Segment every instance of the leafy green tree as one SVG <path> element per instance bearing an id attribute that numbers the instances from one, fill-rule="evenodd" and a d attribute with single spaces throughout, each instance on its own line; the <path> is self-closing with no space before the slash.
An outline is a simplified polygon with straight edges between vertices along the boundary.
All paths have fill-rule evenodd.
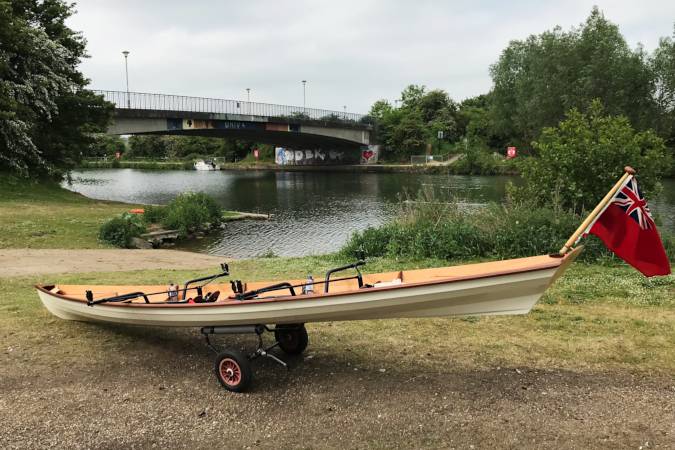
<path id="1" fill-rule="evenodd" d="M 391 114 L 394 109 L 390 103 L 386 100 L 377 100 L 371 107 L 370 111 L 368 115 L 374 119 L 374 120 L 379 121 L 383 120 L 386 116 Z"/>
<path id="2" fill-rule="evenodd" d="M 472 141 L 481 141 L 487 146 L 494 149 L 498 149 L 503 153 L 509 142 L 497 134 L 496 129 L 491 111 L 491 94 L 485 94 L 464 100 L 459 106 L 458 113 L 458 133 Z"/>
<path id="3" fill-rule="evenodd" d="M 65 25 L 65 21 L 73 12 L 73 6 L 60 0 L 30 0 L 14 1 L 0 0 L 0 168 L 22 176 L 59 176 L 62 172 L 75 164 L 91 143 L 91 132 L 103 130 L 110 118 L 112 106 L 85 88 L 88 82 L 76 68 L 85 54 L 85 39 Z"/>
<path id="4" fill-rule="evenodd" d="M 156 135 L 134 135 L 129 138 L 129 150 L 125 156 L 130 157 L 163 158 L 167 156 L 167 140 L 164 136 Z"/>
<path id="5" fill-rule="evenodd" d="M 564 116 L 565 112 L 572 108 L 583 108 L 596 98 L 600 99 L 609 114 L 626 116 L 634 127 L 645 130 L 653 123 L 655 112 L 652 78 L 646 55 L 641 48 L 631 50 L 616 25 L 606 20 L 602 13 L 595 7 L 585 22 L 578 28 L 565 32 L 558 27 L 538 35 L 532 35 L 524 41 L 512 41 L 490 69 L 494 84 L 492 95 L 493 116 L 498 133 L 511 139 L 511 143 L 527 145 L 538 136 L 543 127 L 556 125 Z"/>
<path id="6" fill-rule="evenodd" d="M 418 154 L 424 151 L 427 141 L 427 130 L 424 125 L 422 118 L 421 112 L 417 110 L 413 110 L 401 116 L 400 120 L 393 129 L 391 135 L 391 141 L 393 145 L 393 153 L 400 159 L 405 159 L 413 154 Z"/>
<path id="7" fill-rule="evenodd" d="M 126 146 L 123 140 L 118 136 L 112 136 L 103 134 L 100 134 L 92 136 L 93 140 L 92 144 L 86 149 L 84 156 L 87 157 L 114 157 L 115 153 L 124 153 L 126 149 Z"/>
<path id="8" fill-rule="evenodd" d="M 387 100 L 380 100 L 374 103 L 368 116 L 375 120 L 375 129 L 378 139 L 384 146 L 387 152 L 398 160 L 408 160 L 410 155 L 424 153 L 427 144 L 436 143 L 436 137 L 439 131 L 443 131 L 446 140 L 453 142 L 460 138 L 461 133 L 458 121 L 459 119 L 458 106 L 445 91 L 439 90 L 427 91 L 425 86 L 411 85 L 404 89 L 401 95 L 401 108 L 394 108 Z"/>
<path id="9" fill-rule="evenodd" d="M 421 99 L 424 95 L 426 91 L 426 87 L 423 85 L 417 85 L 411 84 L 404 89 L 401 94 L 401 102 L 403 108 L 416 109 L 419 105 Z"/>
<path id="10" fill-rule="evenodd" d="M 649 198 L 659 190 L 659 181 L 662 175 L 667 172 L 672 162 L 665 149 L 663 140 L 652 131 L 636 132 L 625 116 L 608 115 L 600 102 L 595 100 L 585 113 L 572 108 L 557 127 L 544 129 L 539 140 L 533 143 L 539 157 L 525 159 L 521 167 L 521 174 L 525 183 L 521 188 L 511 188 L 511 195 L 516 201 L 530 202 L 540 205 L 552 205 L 579 212 L 593 208 L 622 174 L 624 166 L 629 165 L 637 169 L 641 188 Z"/>
<path id="11" fill-rule="evenodd" d="M 660 40 L 659 46 L 655 51 L 652 60 L 652 69 L 655 75 L 656 95 L 656 100 L 660 115 L 660 119 L 657 128 L 659 132 L 667 141 L 671 148 L 675 147 L 675 29 L 672 37 L 667 37 Z"/>

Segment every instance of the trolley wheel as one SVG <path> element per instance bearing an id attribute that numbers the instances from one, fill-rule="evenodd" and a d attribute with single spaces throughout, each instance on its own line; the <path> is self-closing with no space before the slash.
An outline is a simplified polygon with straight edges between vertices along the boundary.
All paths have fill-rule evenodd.
<path id="1" fill-rule="evenodd" d="M 279 344 L 279 346 L 285 353 L 293 355 L 301 354 L 306 348 L 308 344 L 308 334 L 304 324 L 294 324 L 290 325 L 277 325 L 274 330 L 275 334 L 275 338 Z"/>
<path id="2" fill-rule="evenodd" d="M 250 362 L 248 358 L 240 352 L 231 350 L 226 350 L 218 354 L 215 361 L 215 373 L 218 380 L 225 389 L 234 392 L 243 392 L 248 388 L 252 381 L 252 371 Z"/>

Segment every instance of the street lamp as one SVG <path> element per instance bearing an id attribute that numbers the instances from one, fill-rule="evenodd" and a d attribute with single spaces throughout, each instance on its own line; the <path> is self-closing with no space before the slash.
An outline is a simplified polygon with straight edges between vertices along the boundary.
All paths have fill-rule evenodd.
<path id="1" fill-rule="evenodd" d="M 345 105 L 343 105 L 344 113 L 344 119 L 346 119 L 347 115 L 347 106 Z"/>
<path id="2" fill-rule="evenodd" d="M 127 102 L 127 107 L 130 108 L 130 98 L 129 89 L 128 68 L 128 56 L 130 52 L 125 50 L 121 53 L 124 55 L 125 61 L 125 66 L 126 82 Z"/>
<path id="3" fill-rule="evenodd" d="M 250 90 L 251 90 L 250 88 L 246 88 L 247 94 L 247 101 L 250 102 Z"/>
<path id="4" fill-rule="evenodd" d="M 306 80 L 302 80 L 303 88 L 303 112 L 305 112 L 306 108 L 306 85 L 307 81 Z"/>

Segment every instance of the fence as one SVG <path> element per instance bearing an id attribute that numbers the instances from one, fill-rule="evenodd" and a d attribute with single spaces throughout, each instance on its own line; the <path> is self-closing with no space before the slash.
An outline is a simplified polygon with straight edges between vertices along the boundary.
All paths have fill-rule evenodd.
<path id="1" fill-rule="evenodd" d="M 367 123 L 368 116 L 361 114 L 310 108 L 233 100 L 146 93 L 118 91 L 94 90 L 97 95 L 102 95 L 105 100 L 114 104 L 117 109 L 137 109 L 171 111 L 253 115 L 257 116 L 294 118 L 300 120 L 320 120 L 359 123 Z"/>

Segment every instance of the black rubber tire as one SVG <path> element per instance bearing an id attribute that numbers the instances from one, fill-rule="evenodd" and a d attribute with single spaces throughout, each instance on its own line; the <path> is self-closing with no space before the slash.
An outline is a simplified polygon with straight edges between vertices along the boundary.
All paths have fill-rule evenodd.
<path id="1" fill-rule="evenodd" d="M 292 355 L 297 355 L 302 353 L 307 348 L 308 342 L 308 334 L 304 324 L 291 324 L 287 325 L 277 325 L 275 328 L 275 338 L 278 343 L 280 348 L 286 353 Z"/>
<path id="2" fill-rule="evenodd" d="M 232 350 L 225 350 L 217 355 L 215 362 L 215 373 L 218 380 L 224 388 L 232 392 L 244 392 L 251 384 L 253 376 L 250 360 L 240 352 Z"/>

